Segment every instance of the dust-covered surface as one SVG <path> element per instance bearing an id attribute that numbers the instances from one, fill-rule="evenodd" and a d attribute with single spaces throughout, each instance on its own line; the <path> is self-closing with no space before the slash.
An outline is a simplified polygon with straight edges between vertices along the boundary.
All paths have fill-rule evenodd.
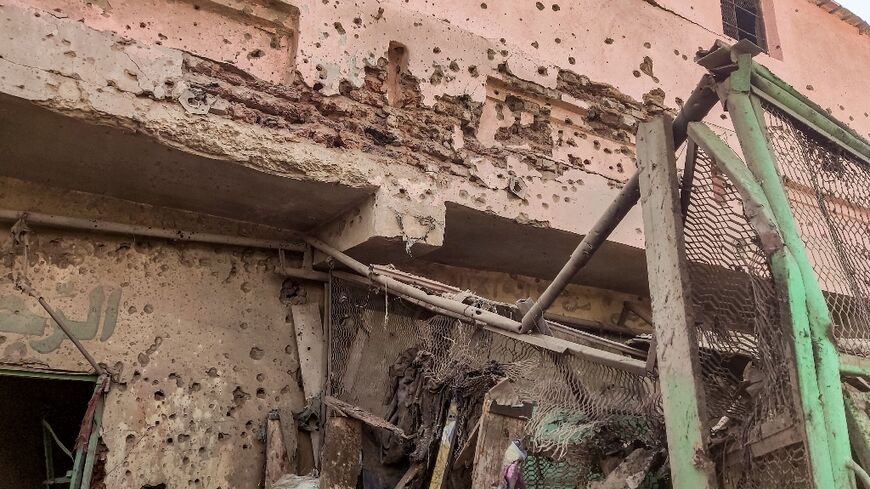
<path id="1" fill-rule="evenodd" d="M 105 465 L 107 487 L 214 487 L 256 487 L 262 476 L 263 450 L 262 431 L 266 413 L 272 409 L 301 410 L 302 396 L 298 380 L 299 364 L 287 307 L 279 298 L 282 280 L 273 273 L 277 257 L 247 250 L 195 245 L 175 245 L 157 240 L 40 232 L 32 236 L 27 273 L 35 288 L 70 321 L 72 330 L 99 362 L 104 363 L 116 381 L 108 395 L 102 434 L 107 450 Z M 0 290 L 0 360 L 5 365 L 84 371 L 91 369 L 35 301 L 14 290 L 9 280 L 11 262 L 10 236 L 4 232 L 0 240 L 5 270 Z"/>

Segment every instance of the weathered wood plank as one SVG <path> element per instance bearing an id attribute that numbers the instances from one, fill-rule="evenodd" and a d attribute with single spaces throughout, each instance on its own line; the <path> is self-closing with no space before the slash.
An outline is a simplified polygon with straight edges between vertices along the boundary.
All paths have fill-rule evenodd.
<path id="1" fill-rule="evenodd" d="M 361 447 L 362 439 L 362 423 L 358 420 L 346 417 L 330 417 L 327 422 L 327 428 L 328 436 L 325 441 L 322 456 L 322 468 L 320 482 L 320 489 L 356 489 L 358 480 L 362 469 Z"/>
<path id="2" fill-rule="evenodd" d="M 662 392 L 672 476 L 676 488 L 714 488 L 713 465 L 707 453 L 707 442 L 703 426 L 704 414 L 704 402 L 696 338 L 689 295 L 682 224 L 671 121 L 670 117 L 661 116 L 640 125 L 637 135 L 637 152 L 639 167 L 639 178 L 646 244 L 647 267 L 656 340 L 656 351 L 660 385 Z"/>
<path id="3" fill-rule="evenodd" d="M 402 429 L 387 421 L 369 412 L 331 396 L 326 395 L 323 399 L 326 405 L 336 411 L 340 415 L 356 419 L 370 426 L 392 432 L 401 437 L 406 438 L 408 437 Z"/>
<path id="4" fill-rule="evenodd" d="M 321 318 L 321 305 L 317 302 L 311 302 L 306 304 L 292 305 L 291 310 L 293 320 L 304 392 L 306 402 L 321 395 L 325 381 L 326 368 L 325 349 L 325 335 Z M 314 463 L 315 467 L 319 467 L 319 457 L 322 438 L 320 431 L 311 431 L 310 436 Z"/>
<path id="5" fill-rule="evenodd" d="M 321 319 L 320 304 L 314 302 L 305 304 L 292 305 L 291 310 L 295 331 L 304 391 L 306 400 L 319 396 L 322 391 L 325 377 L 324 352 L 324 333 Z"/>
<path id="6" fill-rule="evenodd" d="M 441 489 L 445 486 L 446 475 L 455 439 L 456 426 L 457 406 L 456 401 L 452 400 L 450 405 L 447 418 L 444 424 L 440 444 L 429 485 L 429 489 Z"/>
<path id="7" fill-rule="evenodd" d="M 265 482 L 265 488 L 270 489 L 283 475 L 291 473 L 289 459 L 284 440 L 284 436 L 282 432 L 282 424 L 277 412 L 273 412 L 268 415 L 266 423 L 266 459 Z"/>
<path id="8" fill-rule="evenodd" d="M 502 477 L 502 463 L 506 451 L 514 439 L 521 438 L 526 424 L 526 419 L 508 417 L 491 412 L 494 401 L 488 392 L 483 404 L 472 476 L 472 488 L 482 488 L 499 487 Z M 498 385 L 494 389 L 499 389 Z"/>

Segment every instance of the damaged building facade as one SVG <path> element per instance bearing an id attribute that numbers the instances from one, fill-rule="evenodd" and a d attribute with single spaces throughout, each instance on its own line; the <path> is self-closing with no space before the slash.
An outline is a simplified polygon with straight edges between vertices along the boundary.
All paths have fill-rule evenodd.
<path id="1" fill-rule="evenodd" d="M 3 0 L 0 4 L 0 213 L 6 230 L 0 238 L 4 270 L 0 285 L 0 487 L 40 487 L 48 477 L 62 478 L 75 461 L 59 445 L 72 449 L 83 416 L 93 416 L 94 369 L 36 299 L 47 301 L 112 382 L 98 414 L 100 439 L 92 459 L 93 488 L 257 488 L 265 484 L 270 434 L 279 433 L 287 452 L 278 465 L 301 476 L 323 468 L 322 393 L 309 390 L 321 372 L 327 324 L 341 320 L 342 300 L 368 293 L 358 281 L 329 282 L 348 268 L 300 238 L 304 234 L 370 266 L 370 275 L 397 277 L 396 267 L 422 287 L 509 304 L 539 295 L 635 170 L 637 125 L 661 114 L 676 114 L 706 69 L 695 62 L 696 53 L 720 41 L 750 40 L 764 50 L 756 58 L 866 138 L 870 133 L 870 105 L 864 96 L 870 63 L 870 26 L 833 2 L 812 0 L 563 1 L 187 0 Z M 637 352 L 622 341 L 652 332 L 641 209 L 635 208 L 548 311 L 550 319 L 621 342 L 605 345 L 610 352 Z M 341 368 L 389 353 L 389 336 L 362 346 L 348 339 Z M 389 285 L 370 308 L 383 322 L 412 315 L 392 306 Z M 733 139 L 730 115 L 717 105 L 709 118 L 721 138 Z M 407 471 L 373 475 L 369 487 L 394 487 Z M 375 413 L 404 428 L 394 405 L 390 412 Z M 270 417 L 282 422 L 273 433 Z"/>

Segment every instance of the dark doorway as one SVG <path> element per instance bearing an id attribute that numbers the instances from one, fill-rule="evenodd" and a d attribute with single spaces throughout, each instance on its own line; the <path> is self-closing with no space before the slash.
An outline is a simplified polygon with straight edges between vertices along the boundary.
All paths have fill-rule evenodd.
<path id="1" fill-rule="evenodd" d="M 54 441 L 42 422 L 45 421 L 63 445 L 73 452 L 76 437 L 89 400 L 94 390 L 94 382 L 79 380 L 59 380 L 0 375 L 0 489 L 39 489 L 69 487 L 65 484 L 43 485 L 48 472 L 45 443 L 51 443 L 52 468 L 55 478 L 63 478 L 74 463 Z"/>

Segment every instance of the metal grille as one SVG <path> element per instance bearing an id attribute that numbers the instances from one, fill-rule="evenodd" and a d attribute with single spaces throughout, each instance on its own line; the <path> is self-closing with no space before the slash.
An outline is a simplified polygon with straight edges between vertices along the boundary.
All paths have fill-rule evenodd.
<path id="1" fill-rule="evenodd" d="M 464 445 L 479 415 L 484 394 L 501 378 L 510 378 L 521 398 L 532 402 L 535 406 L 521 442 L 530 455 L 524 466 L 528 488 L 552 487 L 557 481 L 571 479 L 575 482 L 595 479 L 599 459 L 611 451 L 635 444 L 656 448 L 663 446 L 664 435 L 662 414 L 656 379 L 636 375 L 567 355 L 558 355 L 453 318 L 435 314 L 381 290 L 334 277 L 331 288 L 330 367 L 329 394 L 379 415 L 418 437 L 414 447 L 405 447 L 404 455 L 421 460 L 429 452 L 439 419 L 443 419 L 451 399 L 457 401 L 456 451 Z M 505 315 L 517 314 L 509 307 L 498 304 L 475 304 Z"/>
<path id="2" fill-rule="evenodd" d="M 748 40 L 767 51 L 767 44 L 762 11 L 759 0 L 721 0 L 721 9 L 723 21 L 723 30 L 726 35 L 738 40 Z"/>
<path id="3" fill-rule="evenodd" d="M 770 143 L 776 155 L 778 164 L 799 230 L 820 284 L 825 294 L 834 325 L 833 332 L 841 352 L 870 357 L 870 167 L 855 156 L 821 136 L 772 105 L 765 103 L 764 108 Z"/>
<path id="4" fill-rule="evenodd" d="M 792 383 L 794 379 L 790 330 L 780 319 L 780 299 L 772 281 L 768 260 L 760 246 L 758 237 L 745 216 L 742 200 L 727 178 L 719 172 L 710 158 L 699 150 L 697 155 L 691 197 L 684 228 L 684 234 L 707 412 L 712 429 L 712 448 L 724 488 L 811 487 L 806 455 L 802 442 L 769 450 L 761 443 L 762 427 L 783 426 L 799 430 L 801 418 Z"/>

